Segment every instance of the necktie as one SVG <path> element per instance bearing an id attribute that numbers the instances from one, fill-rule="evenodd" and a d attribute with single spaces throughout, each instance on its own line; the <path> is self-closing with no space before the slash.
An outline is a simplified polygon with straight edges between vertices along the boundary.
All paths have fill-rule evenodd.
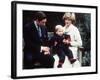
<path id="1" fill-rule="evenodd" d="M 41 32 L 41 28 L 39 27 L 38 26 L 38 31 L 40 38 L 42 36 Z"/>

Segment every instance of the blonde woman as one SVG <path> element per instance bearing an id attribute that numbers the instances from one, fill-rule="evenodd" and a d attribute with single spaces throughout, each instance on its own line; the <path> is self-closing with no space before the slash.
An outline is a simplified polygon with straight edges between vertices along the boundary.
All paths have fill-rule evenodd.
<path id="1" fill-rule="evenodd" d="M 75 58 L 77 62 L 79 62 L 78 59 L 78 52 L 77 54 L 78 47 L 82 46 L 82 42 L 79 30 L 78 29 L 73 23 L 75 22 L 75 14 L 70 12 L 66 12 L 63 16 L 64 24 L 64 34 L 66 34 L 70 36 L 71 40 L 69 41 L 64 39 L 63 42 L 65 44 L 70 44 L 70 45 L 69 49 L 72 51 L 74 58 L 74 60 Z"/>

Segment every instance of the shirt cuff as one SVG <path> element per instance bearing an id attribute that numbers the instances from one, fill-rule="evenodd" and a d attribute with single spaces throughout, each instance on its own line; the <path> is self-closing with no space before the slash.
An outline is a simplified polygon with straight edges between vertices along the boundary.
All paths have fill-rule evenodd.
<path id="1" fill-rule="evenodd" d="M 41 45 L 40 52 L 42 52 L 43 48 Z"/>

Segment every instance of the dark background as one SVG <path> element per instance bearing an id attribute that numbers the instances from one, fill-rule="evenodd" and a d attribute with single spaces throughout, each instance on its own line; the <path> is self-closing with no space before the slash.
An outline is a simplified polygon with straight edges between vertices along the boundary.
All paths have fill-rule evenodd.
<path id="1" fill-rule="evenodd" d="M 75 27 L 76 25 L 79 30 L 81 35 L 81 36 L 83 44 L 83 49 L 84 47 L 82 54 L 82 66 L 90 66 L 91 64 L 91 59 L 90 61 L 91 57 L 91 14 L 85 13 L 75 13 L 76 17 Z M 63 14 L 64 16 L 64 12 L 49 12 L 43 11 L 47 16 L 47 24 L 46 25 L 49 32 L 53 32 L 54 31 L 54 27 L 59 24 L 62 25 L 64 25 L 63 21 L 64 22 L 62 19 Z M 34 17 L 34 16 L 37 11 L 33 11 L 23 10 L 23 26 L 28 23 L 33 21 Z"/>

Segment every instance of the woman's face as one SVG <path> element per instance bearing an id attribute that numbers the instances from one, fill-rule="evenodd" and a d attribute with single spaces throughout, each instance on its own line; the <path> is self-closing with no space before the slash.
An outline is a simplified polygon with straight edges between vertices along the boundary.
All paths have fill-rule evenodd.
<path id="1" fill-rule="evenodd" d="M 65 26 L 68 27 L 72 24 L 72 23 L 71 19 L 67 18 L 63 21 L 65 22 Z"/>

